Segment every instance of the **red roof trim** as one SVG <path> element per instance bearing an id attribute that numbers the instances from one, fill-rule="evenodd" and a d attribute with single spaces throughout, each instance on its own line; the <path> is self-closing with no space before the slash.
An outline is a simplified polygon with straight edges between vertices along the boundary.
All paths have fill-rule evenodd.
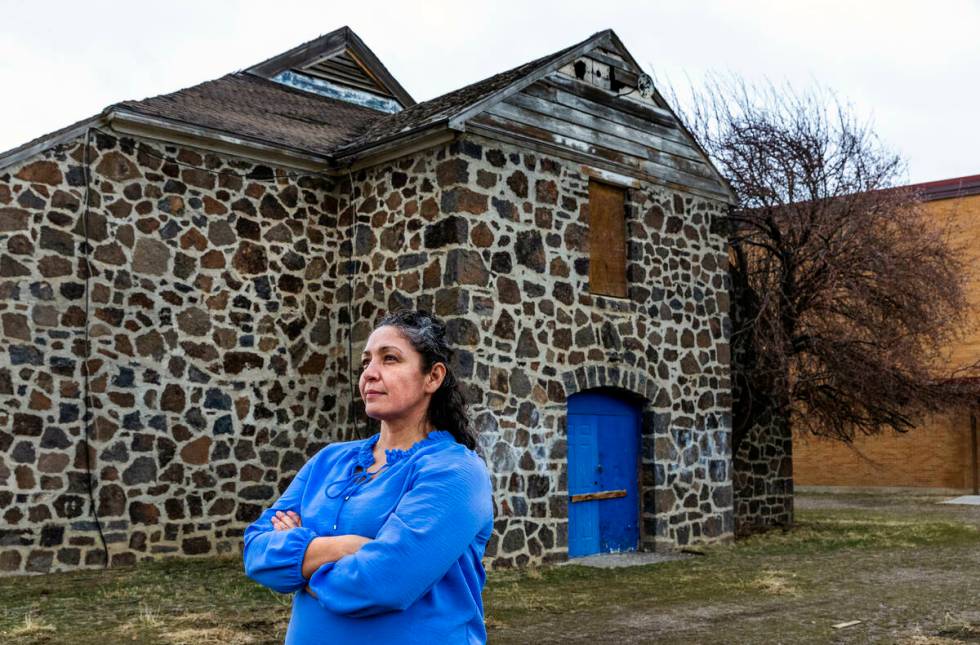
<path id="1" fill-rule="evenodd" d="M 931 201 L 975 195 L 980 195 L 980 175 L 973 175 L 956 178 L 914 184 L 907 187 L 917 191 L 923 201 Z"/>

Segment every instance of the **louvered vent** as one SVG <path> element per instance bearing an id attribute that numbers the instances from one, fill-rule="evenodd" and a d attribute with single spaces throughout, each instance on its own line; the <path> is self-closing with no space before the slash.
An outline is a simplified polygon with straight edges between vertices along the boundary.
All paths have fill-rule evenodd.
<path id="1" fill-rule="evenodd" d="M 395 98 L 393 94 L 384 89 L 382 84 L 374 81 L 354 59 L 348 51 L 296 69 L 295 71 L 311 76 L 372 93 L 373 94 L 390 98 Z"/>

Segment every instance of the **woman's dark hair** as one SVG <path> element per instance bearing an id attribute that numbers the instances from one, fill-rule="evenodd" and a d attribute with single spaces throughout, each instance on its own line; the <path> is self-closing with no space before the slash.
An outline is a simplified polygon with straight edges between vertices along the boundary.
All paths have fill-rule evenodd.
<path id="1" fill-rule="evenodd" d="M 477 435 L 470 423 L 462 390 L 450 364 L 453 352 L 445 340 L 446 326 L 442 320 L 424 310 L 403 310 L 386 315 L 377 325 L 375 329 L 385 326 L 396 327 L 422 357 L 422 371 L 427 374 L 436 363 L 443 363 L 446 368 L 446 374 L 439 389 L 434 393 L 430 401 L 427 413 L 428 419 L 436 429 L 449 431 L 458 442 L 471 449 L 476 449 Z"/>

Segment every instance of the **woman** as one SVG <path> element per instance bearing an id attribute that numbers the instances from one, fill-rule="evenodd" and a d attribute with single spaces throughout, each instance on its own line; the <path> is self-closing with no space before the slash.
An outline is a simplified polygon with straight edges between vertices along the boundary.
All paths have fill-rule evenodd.
<path id="1" fill-rule="evenodd" d="M 359 389 L 368 416 L 381 421 L 380 433 L 365 440 L 328 444 L 303 466 L 281 497 L 245 530 L 244 562 L 248 576 L 277 592 L 295 592 L 286 643 L 482 643 L 486 641 L 481 593 L 485 580 L 482 557 L 493 526 L 491 481 L 483 461 L 474 451 L 477 439 L 468 422 L 463 398 L 449 364 L 450 354 L 442 321 L 423 312 L 402 312 L 385 317 L 369 338 L 363 354 Z"/>

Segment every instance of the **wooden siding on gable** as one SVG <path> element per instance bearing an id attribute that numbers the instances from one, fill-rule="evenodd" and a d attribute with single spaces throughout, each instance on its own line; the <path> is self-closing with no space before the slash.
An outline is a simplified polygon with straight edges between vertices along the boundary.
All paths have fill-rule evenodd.
<path id="1" fill-rule="evenodd" d="M 562 72 L 556 71 L 476 115 L 468 122 L 477 129 L 511 137 L 528 146 L 544 146 L 547 151 L 560 154 L 559 149 L 572 154 L 573 158 L 631 176 L 654 181 L 715 198 L 729 199 L 727 189 L 703 156 L 701 151 L 668 110 L 615 95 L 592 84 L 571 78 Z"/>

